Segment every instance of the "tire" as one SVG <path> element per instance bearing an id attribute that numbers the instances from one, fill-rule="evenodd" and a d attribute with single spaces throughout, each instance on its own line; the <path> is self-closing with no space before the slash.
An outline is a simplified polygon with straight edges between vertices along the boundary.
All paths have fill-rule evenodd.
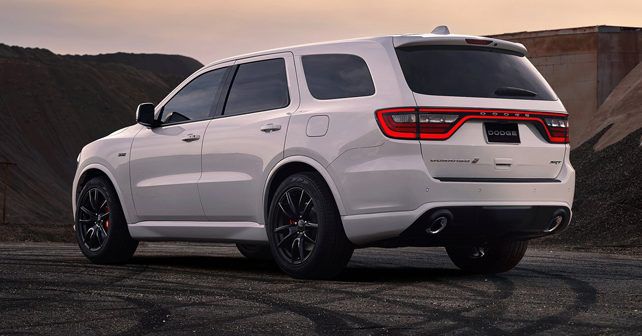
<path id="1" fill-rule="evenodd" d="M 281 270 L 293 277 L 305 279 L 328 279 L 337 276 L 343 269 L 351 258 L 354 248 L 350 241 L 346 237 L 337 207 L 331 192 L 322 177 L 315 173 L 305 172 L 292 175 L 286 178 L 277 189 L 271 202 L 266 227 L 273 258 Z"/>
<path id="2" fill-rule="evenodd" d="M 77 202 L 77 208 L 75 216 L 75 233 L 78 244 L 82 252 L 91 262 L 99 264 L 117 264 L 124 263 L 131 259 L 138 245 L 138 241 L 131 238 L 119 199 L 110 181 L 103 177 L 94 177 L 85 184 L 81 190 Z"/>
<path id="3" fill-rule="evenodd" d="M 510 241 L 491 244 L 481 247 L 445 247 L 450 258 L 455 265 L 466 272 L 480 274 L 489 274 L 505 272 L 510 270 L 516 266 L 522 259 L 527 249 L 528 241 Z"/>
<path id="4" fill-rule="evenodd" d="M 247 244 L 236 244 L 237 248 L 242 255 L 249 259 L 256 260 L 267 261 L 271 261 L 273 260 L 270 247 L 269 245 Z"/>

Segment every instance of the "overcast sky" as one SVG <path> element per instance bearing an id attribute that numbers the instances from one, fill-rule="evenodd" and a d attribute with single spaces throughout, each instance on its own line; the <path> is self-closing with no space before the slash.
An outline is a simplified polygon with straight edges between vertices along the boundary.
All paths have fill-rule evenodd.
<path id="1" fill-rule="evenodd" d="M 447 24 L 454 33 L 479 34 L 490 34 L 530 30 L 540 30 L 595 25 L 642 26 L 642 0 L 569 0 L 531 0 L 525 1 L 483 0 L 458 1 L 400 0 L 395 1 L 307 0 L 290 1 L 226 0 L 222 1 L 186 0 L 177 1 L 107 0 L 0 0 L 0 43 L 32 47 L 43 47 L 62 54 L 87 54 L 108 53 L 118 51 L 181 54 L 193 57 L 205 63 L 218 59 L 243 53 L 297 44 L 356 37 L 402 33 L 429 33 L 436 25 Z"/>

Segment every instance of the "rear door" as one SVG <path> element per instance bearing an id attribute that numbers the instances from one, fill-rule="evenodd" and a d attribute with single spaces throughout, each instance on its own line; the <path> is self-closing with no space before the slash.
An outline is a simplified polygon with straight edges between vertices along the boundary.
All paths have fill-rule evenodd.
<path id="1" fill-rule="evenodd" d="M 203 173 L 199 183 L 199 189 L 205 214 L 210 221 L 261 222 L 263 189 L 269 172 L 282 158 L 290 114 L 296 110 L 299 104 L 299 96 L 292 53 L 279 53 L 245 59 L 236 62 L 222 115 L 216 117 L 209 125 L 205 133 L 203 148 Z"/>
<path id="2" fill-rule="evenodd" d="M 419 111 L 419 119 L 422 154 L 431 176 L 444 181 L 473 180 L 521 179 L 525 181 L 552 180 L 559 174 L 567 147 L 567 129 L 566 112 L 552 90 L 526 57 L 516 52 L 477 46 L 455 45 L 417 45 L 409 47 L 400 46 L 395 49 L 407 84 L 413 92 Z"/>

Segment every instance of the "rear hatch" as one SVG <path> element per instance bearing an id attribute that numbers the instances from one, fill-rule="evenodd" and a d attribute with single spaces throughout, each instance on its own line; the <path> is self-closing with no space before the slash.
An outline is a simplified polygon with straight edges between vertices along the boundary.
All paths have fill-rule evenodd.
<path id="1" fill-rule="evenodd" d="M 405 79 L 416 100 L 416 120 L 423 158 L 432 177 L 444 181 L 552 181 L 560 173 L 568 141 L 568 127 L 567 116 L 563 106 L 544 79 L 518 48 L 507 49 L 498 47 L 494 40 L 459 38 L 444 44 L 424 43 L 396 43 L 396 52 Z M 500 46 L 509 43 L 502 40 Z"/>

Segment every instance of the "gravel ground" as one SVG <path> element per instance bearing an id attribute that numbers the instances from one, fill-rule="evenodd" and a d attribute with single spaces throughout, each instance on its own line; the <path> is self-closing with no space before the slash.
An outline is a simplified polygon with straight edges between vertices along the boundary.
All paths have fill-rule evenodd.
<path id="1" fill-rule="evenodd" d="M 0 243 L 0 334 L 96 335 L 179 334 L 333 334 L 415 334 L 419 333 L 461 335 L 599 334 L 638 335 L 642 333 L 642 257 L 535 249 L 531 249 L 516 270 L 496 276 L 475 276 L 463 274 L 452 265 L 442 249 L 366 249 L 357 251 L 344 274 L 335 281 L 304 281 L 291 279 L 283 274 L 272 264 L 244 259 L 233 246 L 214 244 L 144 243 L 130 264 L 121 266 L 101 266 L 88 263 L 73 244 L 53 243 Z"/>

